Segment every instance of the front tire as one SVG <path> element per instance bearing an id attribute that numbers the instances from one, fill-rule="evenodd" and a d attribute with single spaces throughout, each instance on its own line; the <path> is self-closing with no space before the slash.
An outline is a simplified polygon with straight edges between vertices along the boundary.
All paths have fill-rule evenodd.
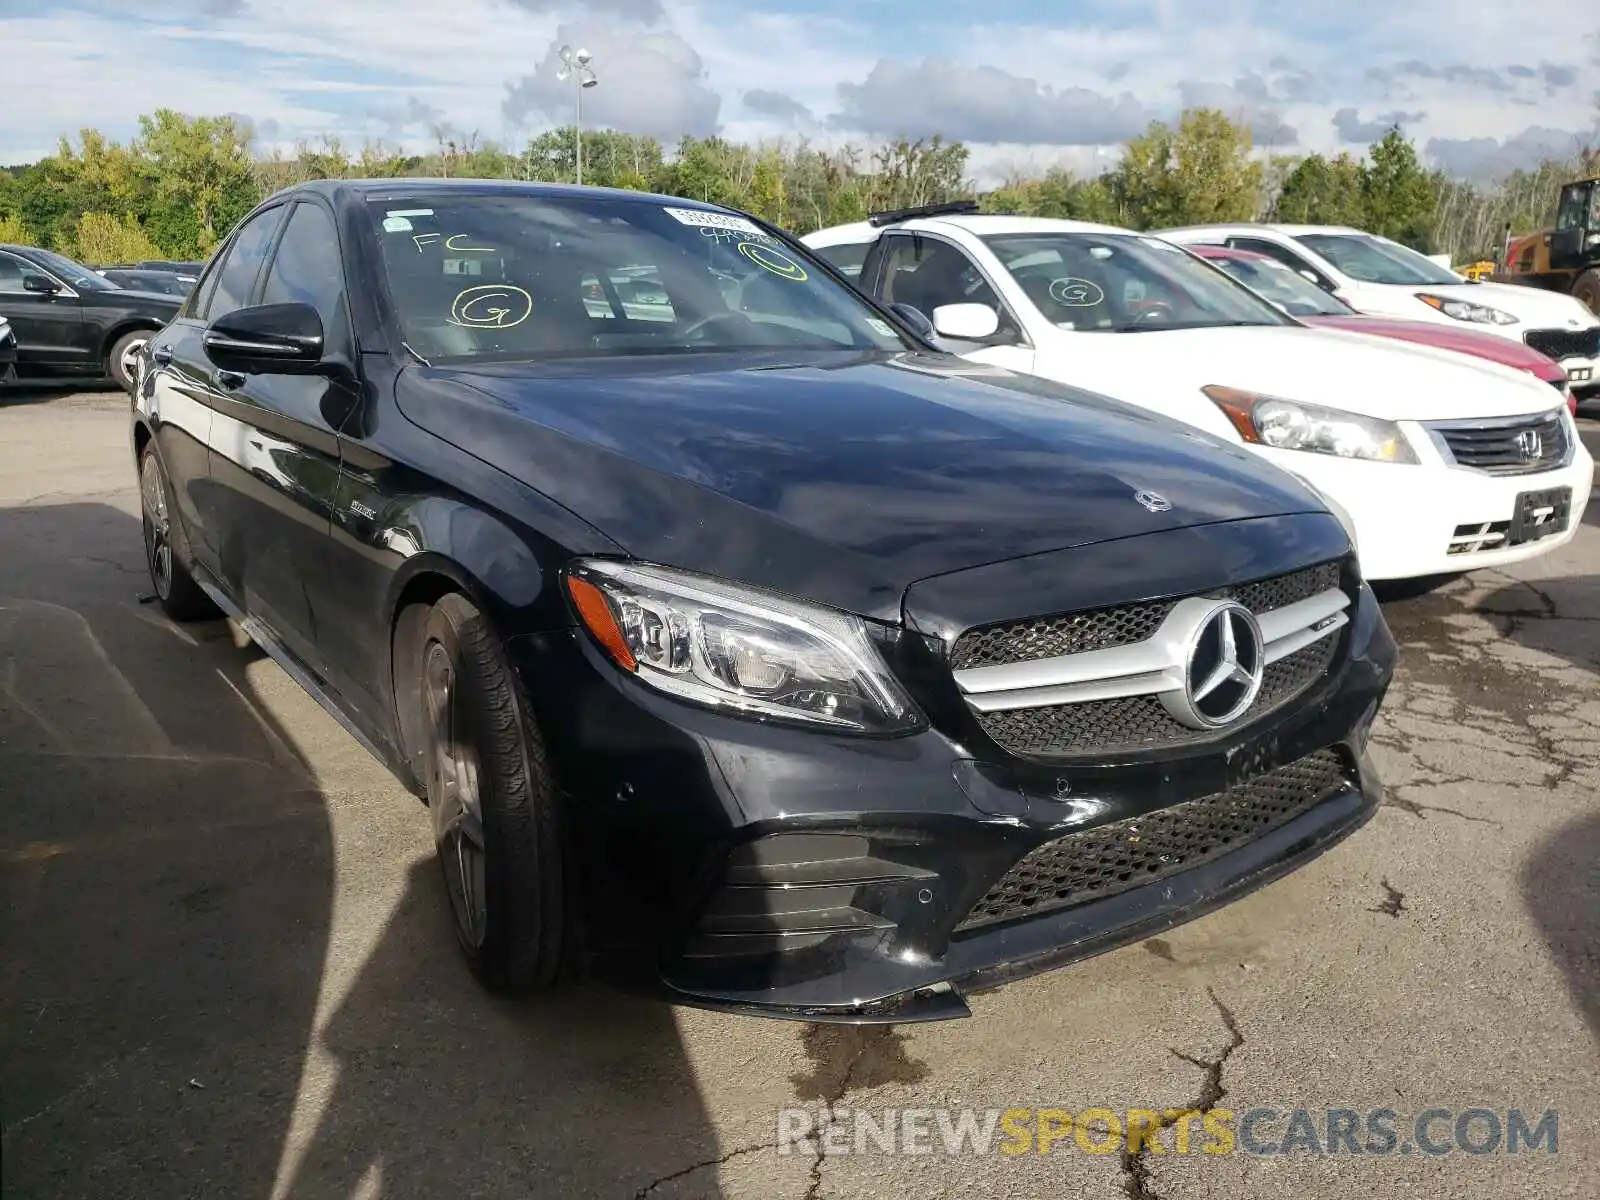
<path id="1" fill-rule="evenodd" d="M 139 357 L 143 352 L 152 335 L 150 330 L 135 330 L 123 335 L 114 342 L 107 356 L 105 373 L 124 390 L 132 394 L 137 376 L 137 366 Z"/>
<path id="2" fill-rule="evenodd" d="M 222 615 L 189 573 L 187 544 L 175 519 L 171 488 L 153 443 L 147 443 L 140 456 L 139 467 L 143 536 L 147 564 L 154 592 L 167 615 L 175 621 L 185 622 L 215 618 Z"/>
<path id="3" fill-rule="evenodd" d="M 570 939 L 564 885 L 562 835 L 555 792 L 544 749 L 519 682 L 487 620 L 467 598 L 453 593 L 440 599 L 425 617 L 417 684 L 425 746 L 425 779 L 437 847 L 459 944 L 478 978 L 493 989 L 517 992 L 549 987 L 559 978 Z"/>

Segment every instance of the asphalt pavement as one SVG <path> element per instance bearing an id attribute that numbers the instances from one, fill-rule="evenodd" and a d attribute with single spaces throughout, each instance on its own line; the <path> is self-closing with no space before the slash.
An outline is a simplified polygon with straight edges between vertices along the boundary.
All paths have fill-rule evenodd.
<path id="1" fill-rule="evenodd" d="M 0 1020 L 2 1188 L 6 1197 L 627 1197 L 1130 1197 L 1135 1200 L 1278 1197 L 1592 1198 L 1600 1172 L 1593 1098 L 1600 1064 L 1600 503 L 1571 545 L 1521 569 L 1484 572 L 1386 610 L 1404 656 L 1375 744 L 1391 797 L 1367 827 L 1309 867 L 1211 916 L 1083 964 L 973 997 L 969 1021 L 863 1030 L 731 1017 L 632 999 L 592 986 L 521 1004 L 486 997 L 457 960 L 423 809 L 273 665 L 222 623 L 176 628 L 148 604 L 123 397 L 0 393 Z M 1455 1117 L 1475 1108 L 1510 1130 L 1508 1110 L 1557 1120 L 1535 1148 L 1469 1153 L 1455 1137 Z M 1160 1151 L 1095 1153 L 1107 1115 L 1161 1112 Z M 1398 1114 L 1393 1151 L 1329 1137 L 1327 1108 Z M 1235 1113 L 1232 1153 L 1199 1153 L 1200 1125 L 1166 1114 L 1191 1106 Z M 968 1109 L 979 1124 L 1011 1109 L 985 1154 L 941 1142 Z M 1432 1108 L 1435 1144 L 1413 1144 L 1414 1117 Z M 1466 1145 L 1487 1146 L 1488 1117 L 1465 1117 Z M 1248 1150 L 1237 1118 L 1268 1108 Z M 804 1132 L 819 1114 L 832 1120 L 826 1146 Z M 1319 1154 L 1293 1128 L 1306 1108 Z"/>

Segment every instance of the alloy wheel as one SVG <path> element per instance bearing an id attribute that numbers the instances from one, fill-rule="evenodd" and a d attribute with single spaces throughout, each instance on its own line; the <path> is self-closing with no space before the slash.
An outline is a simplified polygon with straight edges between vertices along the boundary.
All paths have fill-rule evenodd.
<path id="1" fill-rule="evenodd" d="M 143 523 L 148 564 L 153 584 L 159 597 L 164 601 L 172 595 L 173 563 L 170 520 L 165 483 L 159 461 L 154 453 L 146 453 L 141 465 L 140 478 Z"/>
<path id="2" fill-rule="evenodd" d="M 131 389 L 137 379 L 139 359 L 148 343 L 148 339 L 130 341 L 124 348 L 118 361 L 118 365 L 124 386 Z"/>
<path id="3" fill-rule="evenodd" d="M 457 693 L 458 681 L 450 653 L 440 642 L 429 642 L 424 658 L 423 695 L 431 743 L 430 754 L 435 786 L 430 789 L 435 835 L 459 935 L 470 948 L 482 946 L 486 931 L 485 849 L 478 759 L 469 739 Z"/>

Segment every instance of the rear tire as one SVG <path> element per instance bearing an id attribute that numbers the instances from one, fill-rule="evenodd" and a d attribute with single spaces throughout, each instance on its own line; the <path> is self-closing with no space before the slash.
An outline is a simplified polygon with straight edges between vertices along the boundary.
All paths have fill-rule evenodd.
<path id="1" fill-rule="evenodd" d="M 466 597 L 450 593 L 429 610 L 422 630 L 417 694 L 425 746 L 425 781 L 438 851 L 459 944 L 477 978 L 495 990 L 518 992 L 550 987 L 561 976 L 570 938 L 565 894 L 563 837 L 554 786 L 542 743 L 520 683 L 488 621 Z"/>
<path id="2" fill-rule="evenodd" d="M 132 394 L 137 374 L 136 363 L 153 334 L 148 330 L 135 330 L 123 335 L 112 345 L 106 359 L 106 374 L 124 390 Z"/>
<path id="3" fill-rule="evenodd" d="M 139 469 L 143 536 L 147 565 L 155 594 L 167 615 L 175 621 L 186 622 L 218 618 L 222 614 L 192 577 L 188 568 L 188 544 L 176 519 L 170 484 L 153 443 L 147 443 L 140 456 Z"/>
<path id="4" fill-rule="evenodd" d="M 1586 305 L 1596 316 L 1600 318 L 1600 269 L 1591 269 L 1580 275 L 1573 285 L 1572 295 Z"/>

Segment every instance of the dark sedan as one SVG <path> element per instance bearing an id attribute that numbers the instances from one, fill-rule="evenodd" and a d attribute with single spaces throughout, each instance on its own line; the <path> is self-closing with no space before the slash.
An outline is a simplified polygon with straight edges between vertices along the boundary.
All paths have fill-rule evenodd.
<path id="1" fill-rule="evenodd" d="M 694 202 L 623 192 L 503 183 L 387 180 L 308 183 L 270 198 L 235 229 L 176 320 L 154 338 L 132 414 L 147 554 L 156 592 L 175 619 L 229 615 L 429 805 L 458 942 L 481 979 L 499 988 L 543 987 L 578 967 L 690 1003 L 817 1020 L 912 1020 L 964 1014 L 961 990 L 1059 965 L 1177 923 L 1295 868 L 1362 824 L 1380 798 L 1366 742 L 1394 665 L 1394 645 L 1339 522 L 1297 480 L 1218 440 L 1117 403 L 941 354 L 789 238 L 750 218 Z"/>
<path id="2" fill-rule="evenodd" d="M 139 358 L 151 333 L 172 319 L 183 299 L 178 296 L 124 289 L 79 263 L 46 249 L 17 245 L 0 245 L 0 306 L 15 331 L 18 344 L 17 372 L 20 377 L 105 376 L 130 390 Z"/>
<path id="3" fill-rule="evenodd" d="M 175 296 L 182 298 L 188 296 L 199 276 L 189 275 L 171 271 L 129 268 L 103 268 L 98 272 L 106 279 L 122 288 Z"/>

